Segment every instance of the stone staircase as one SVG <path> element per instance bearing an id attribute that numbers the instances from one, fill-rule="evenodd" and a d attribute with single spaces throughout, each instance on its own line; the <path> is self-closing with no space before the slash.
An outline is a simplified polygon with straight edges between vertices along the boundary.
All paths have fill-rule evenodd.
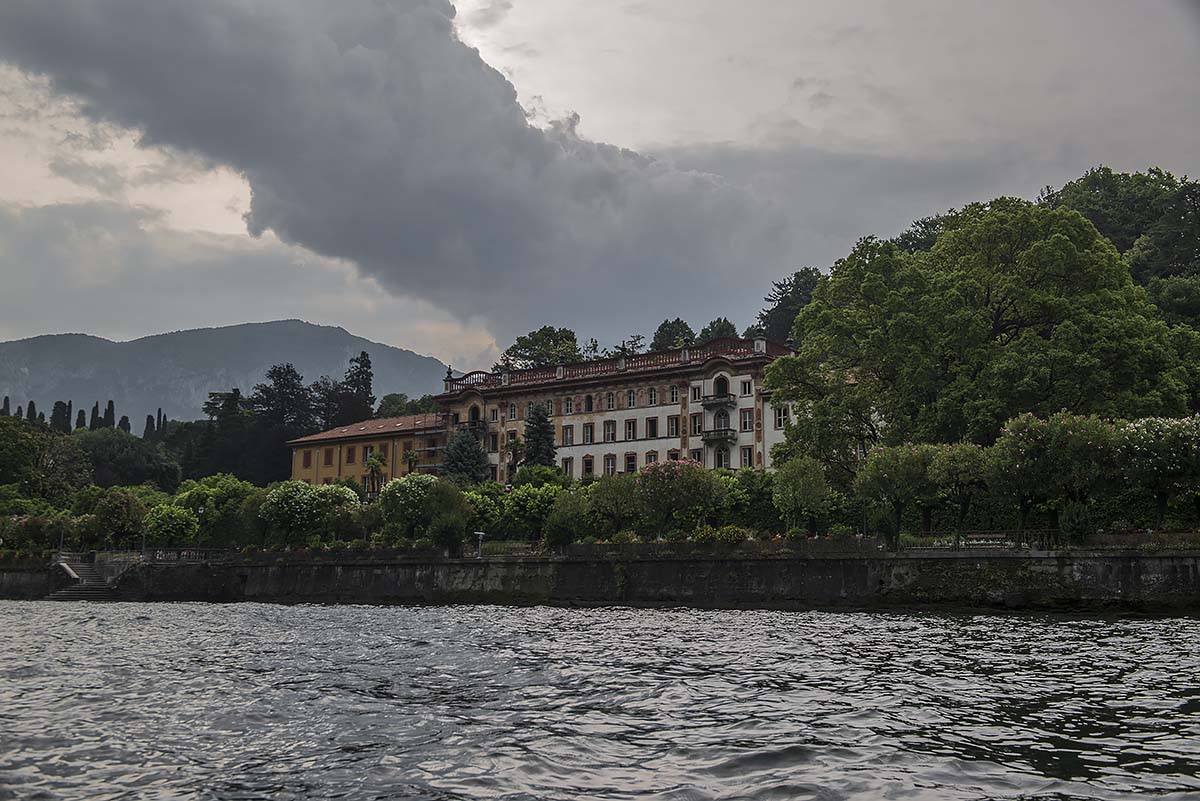
<path id="1" fill-rule="evenodd" d="M 117 601 L 116 591 L 107 584 L 93 564 L 84 561 L 79 554 L 62 553 L 57 560 L 78 577 L 77 582 L 54 592 L 47 596 L 45 600 L 58 601 Z"/>

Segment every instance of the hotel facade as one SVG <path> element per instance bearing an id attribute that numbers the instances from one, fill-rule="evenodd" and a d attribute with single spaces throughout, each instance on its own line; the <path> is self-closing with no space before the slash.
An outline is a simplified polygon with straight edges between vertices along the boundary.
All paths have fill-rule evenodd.
<path id="1" fill-rule="evenodd" d="M 765 365 L 791 351 L 783 345 L 766 340 L 726 337 L 697 346 L 548 367 L 495 372 L 478 371 L 455 377 L 448 373 L 437 401 L 442 413 L 423 416 L 420 424 L 405 418 L 367 421 L 293 441 L 293 478 L 321 484 L 346 475 L 363 481 L 362 443 L 373 443 L 377 454 L 385 449 L 390 455 L 388 478 L 414 471 L 437 472 L 446 440 L 463 427 L 478 436 L 489 458 L 492 479 L 507 483 L 517 468 L 526 417 L 535 406 L 544 405 L 554 426 L 558 465 L 572 479 L 635 472 L 659 460 L 689 458 L 708 467 L 771 469 L 770 447 L 783 440 L 788 407 L 772 405 L 762 383 Z"/>

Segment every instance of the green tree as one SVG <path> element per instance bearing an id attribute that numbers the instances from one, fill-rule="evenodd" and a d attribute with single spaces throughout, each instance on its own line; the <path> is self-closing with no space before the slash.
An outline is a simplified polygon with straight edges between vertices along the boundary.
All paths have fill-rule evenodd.
<path id="1" fill-rule="evenodd" d="M 493 369 L 498 370 L 512 370 L 551 366 L 581 361 L 583 357 L 574 331 L 567 328 L 558 328 L 548 325 L 516 338 L 513 344 L 506 349 Z"/>
<path id="2" fill-rule="evenodd" d="M 772 497 L 776 508 L 783 517 L 789 530 L 795 528 L 801 519 L 806 522 L 809 535 L 816 536 L 818 520 L 828 512 L 832 498 L 832 493 L 826 480 L 823 465 L 812 457 L 799 457 L 780 464 L 775 476 Z"/>
<path id="3" fill-rule="evenodd" d="M 884 505 L 891 512 L 891 524 L 887 532 L 890 545 L 894 548 L 898 546 L 905 511 L 915 505 L 925 509 L 931 505 L 935 490 L 928 474 L 932 453 L 930 448 L 914 445 L 878 446 L 868 454 L 856 478 L 855 489 L 864 500 Z"/>
<path id="4" fill-rule="evenodd" d="M 116 424 L 115 409 L 114 402 L 110 399 L 106 405 L 102 421 L 102 426 L 105 428 L 113 428 Z"/>
<path id="5" fill-rule="evenodd" d="M 588 537 L 598 536 L 603 533 L 595 529 L 589 501 L 590 495 L 587 491 L 578 490 L 559 493 L 544 521 L 542 537 L 544 544 L 555 549 Z"/>
<path id="6" fill-rule="evenodd" d="M 1161 530 L 1170 499 L 1191 488 L 1200 487 L 1200 415 L 1181 419 L 1159 418 L 1147 418 L 1118 424 L 1116 430 L 1118 463 L 1120 475 L 1130 485 L 1144 490 L 1155 499 L 1155 528 Z"/>
<path id="7" fill-rule="evenodd" d="M 362 351 L 357 357 L 352 358 L 342 383 L 341 405 L 339 411 L 339 424 L 344 425 L 370 419 L 374 411 L 376 399 L 373 393 L 373 372 L 370 357 L 366 351 Z"/>
<path id="8" fill-rule="evenodd" d="M 377 418 L 395 417 L 435 412 L 439 410 L 438 404 L 432 395 L 426 394 L 417 399 L 410 399 L 405 393 L 388 393 L 381 400 L 375 414 Z"/>
<path id="9" fill-rule="evenodd" d="M 540 487 L 550 483 L 569 489 L 572 480 L 559 468 L 540 464 L 527 464 L 520 467 L 511 478 L 511 484 L 515 487 L 530 485 Z"/>
<path id="10" fill-rule="evenodd" d="M 1048 438 L 1046 457 L 1049 461 L 1050 497 L 1054 528 L 1060 528 L 1077 539 L 1093 532 L 1095 527 L 1090 508 L 1096 496 L 1106 489 L 1116 474 L 1117 440 L 1113 424 L 1094 416 L 1084 416 L 1061 412 L 1048 418 L 1046 430 Z"/>
<path id="11" fill-rule="evenodd" d="M 367 471 L 368 483 L 368 495 L 375 498 L 381 492 L 384 478 L 386 474 L 386 465 L 382 457 L 379 453 L 373 453 L 366 459 L 365 466 Z"/>
<path id="12" fill-rule="evenodd" d="M 131 425 L 128 416 L 122 415 L 118 422 L 117 427 L 122 431 L 126 433 L 131 433 Z"/>
<path id="13" fill-rule="evenodd" d="M 311 397 L 303 382 L 303 378 L 291 363 L 274 365 L 266 371 L 266 382 L 257 384 L 249 400 L 250 408 L 256 416 L 291 436 L 298 436 L 312 432 L 314 425 Z"/>
<path id="14" fill-rule="evenodd" d="M 147 414 L 145 424 L 142 436 L 143 440 L 148 440 L 153 439 L 156 433 L 155 424 L 155 420 L 153 415 Z M 82 411 L 80 413 L 82 416 Z"/>
<path id="15" fill-rule="evenodd" d="M 75 422 L 75 430 L 86 430 L 87 424 L 86 412 L 82 409 L 78 410 Z"/>
<path id="16" fill-rule="evenodd" d="M 102 420 L 100 412 L 100 407 L 98 401 L 94 403 L 92 408 L 89 426 L 88 425 L 89 430 L 94 431 L 99 430 L 102 426 Z"/>
<path id="17" fill-rule="evenodd" d="M 9 396 L 5 395 L 3 399 L 2 405 L 0 405 L 0 416 L 11 416 L 10 405 L 10 400 Z"/>
<path id="18" fill-rule="evenodd" d="M 677 317 L 673 320 L 669 319 L 664 320 L 654 332 L 649 348 L 650 351 L 665 350 L 686 347 L 695 343 L 695 333 L 688 323 Z"/>
<path id="19" fill-rule="evenodd" d="M 954 443 L 937 446 L 933 451 L 929 466 L 929 478 L 937 487 L 940 494 L 954 508 L 956 532 L 961 530 L 973 503 L 986 489 L 989 472 L 988 456 L 984 448 L 973 443 Z"/>
<path id="20" fill-rule="evenodd" d="M 146 544 L 153 546 L 185 546 L 194 544 L 198 541 L 199 529 L 199 520 L 195 514 L 188 509 L 170 504 L 159 504 L 150 509 L 142 520 Z"/>
<path id="21" fill-rule="evenodd" d="M 988 449 L 989 468 L 988 483 L 994 493 L 1007 497 L 1016 505 L 1018 530 L 1023 531 L 1035 506 L 1049 496 L 1052 464 L 1048 454 L 1050 435 L 1048 422 L 1026 413 L 1007 422 L 995 444 Z"/>
<path id="22" fill-rule="evenodd" d="M 1011 198 L 968 207 L 942 232 L 932 252 L 908 254 L 892 244 L 866 238 L 819 285 L 797 321 L 798 355 L 777 359 L 768 369 L 767 383 L 779 400 L 795 402 L 796 426 L 792 434 L 800 451 L 824 460 L 842 460 L 858 444 L 971 440 L 984 445 L 994 440 L 1005 421 L 1027 410 L 1046 415 L 1058 410 L 1121 416 L 1183 412 L 1189 398 L 1189 378 L 1171 335 L 1110 245 L 1077 213 L 1064 209 L 1053 210 Z"/>
<path id="23" fill-rule="evenodd" d="M 113 487 L 105 492 L 96 504 L 94 514 L 96 523 L 104 539 L 104 544 L 115 549 L 132 549 L 140 546 L 142 527 L 147 510 L 143 502 L 129 489 L 121 487 Z"/>
<path id="24" fill-rule="evenodd" d="M 731 321 L 724 317 L 720 317 L 713 320 L 702 328 L 696 340 L 697 344 L 703 344 L 721 337 L 737 337 L 737 328 Z"/>
<path id="25" fill-rule="evenodd" d="M 321 376 L 318 380 L 309 385 L 309 391 L 315 427 L 323 431 L 339 426 L 340 412 L 344 404 L 342 398 L 344 389 L 341 383 L 332 379 L 328 376 Z"/>
<path id="26" fill-rule="evenodd" d="M 556 454 L 554 426 L 550 420 L 545 405 L 536 402 L 526 417 L 525 424 L 525 434 L 524 465 L 543 465 L 553 467 L 556 463 Z"/>
<path id="27" fill-rule="evenodd" d="M 15 484 L 25 481 L 41 447 L 44 435 L 36 431 L 24 421 L 16 417 L 0 417 L 0 485 Z"/>
<path id="28" fill-rule="evenodd" d="M 172 503 L 195 515 L 199 525 L 198 541 L 207 544 L 228 544 L 253 541 L 256 531 L 253 525 L 247 525 L 247 519 L 242 512 L 242 507 L 248 497 L 258 492 L 253 485 L 226 472 L 194 480 L 184 481 L 177 492 Z"/>
<path id="29" fill-rule="evenodd" d="M 758 314 L 757 323 L 763 335 L 773 341 L 784 342 L 791 338 L 795 320 L 801 309 L 808 304 L 812 297 L 812 293 L 821 277 L 820 271 L 812 267 L 804 267 L 783 280 L 773 282 L 772 290 L 764 300 L 768 305 Z"/>
<path id="30" fill-rule="evenodd" d="M 648 465 L 636 474 L 634 486 L 640 520 L 639 528 L 643 534 L 653 538 L 667 537 L 677 533 L 689 534 L 702 524 L 711 523 L 725 501 L 726 487 L 713 472 L 690 460 L 668 460 Z"/>
<path id="31" fill-rule="evenodd" d="M 114 428 L 106 428 L 96 431 L 78 432 L 70 437 L 87 455 L 93 467 L 95 483 L 102 487 L 139 485 L 148 481 L 169 492 L 175 490 L 181 480 L 181 468 L 178 460 L 159 443 L 138 438 L 124 431 Z"/>
<path id="32" fill-rule="evenodd" d="M 482 448 L 476 435 L 469 430 L 463 429 L 455 433 L 450 439 L 444 452 L 443 472 L 448 479 L 465 486 L 476 484 L 488 478 L 490 466 L 486 452 Z"/>
<path id="33" fill-rule="evenodd" d="M 509 535 L 531 541 L 539 539 L 542 534 L 546 520 L 554 506 L 558 496 L 566 491 L 561 487 L 552 483 L 538 487 L 527 485 L 515 488 L 505 496 L 503 508 Z"/>
<path id="34" fill-rule="evenodd" d="M 50 426 L 52 430 L 62 433 L 70 433 L 71 427 L 70 413 L 66 403 L 62 401 L 56 401 L 53 406 L 50 421 Z"/>
<path id="35" fill-rule="evenodd" d="M 37 449 L 22 482 L 23 490 L 32 497 L 45 499 L 57 506 L 64 506 L 74 492 L 92 482 L 92 465 L 88 455 L 77 443 L 74 437 L 54 435 L 39 437 Z"/>
<path id="36" fill-rule="evenodd" d="M 31 400 L 26 404 L 25 419 L 32 421 L 36 421 L 38 418 L 35 402 Z"/>
<path id="37" fill-rule="evenodd" d="M 378 499 L 386 525 L 401 536 L 410 537 L 426 528 L 429 521 L 426 500 L 437 480 L 434 476 L 417 473 L 411 473 L 401 478 L 390 480 L 382 489 Z"/>

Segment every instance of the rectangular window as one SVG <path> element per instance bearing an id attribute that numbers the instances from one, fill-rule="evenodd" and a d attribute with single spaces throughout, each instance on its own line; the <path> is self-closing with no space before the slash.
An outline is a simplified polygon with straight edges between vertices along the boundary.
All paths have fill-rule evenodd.
<path id="1" fill-rule="evenodd" d="M 584 399 L 584 408 L 585 412 L 590 412 L 594 411 L 594 400 L 592 395 L 587 395 Z"/>
<path id="2" fill-rule="evenodd" d="M 612 442 L 616 441 L 616 421 L 608 420 L 603 422 L 603 436 L 605 442 Z"/>
<path id="3" fill-rule="evenodd" d="M 604 475 L 609 476 L 615 475 L 616 471 L 616 456 L 612 454 L 604 455 Z"/>
<path id="4" fill-rule="evenodd" d="M 355 464 L 356 458 L 356 450 L 357 450 L 355 446 L 348 446 L 346 450 L 346 458 L 345 460 L 347 465 Z"/>
<path id="5" fill-rule="evenodd" d="M 637 420 L 625 420 L 625 440 L 637 440 Z"/>
<path id="6" fill-rule="evenodd" d="M 573 459 L 569 457 L 561 459 L 561 463 L 562 471 L 567 478 L 573 478 Z"/>
<path id="7" fill-rule="evenodd" d="M 647 465 L 656 463 L 658 460 L 658 455 L 656 451 L 648 451 L 645 456 L 645 462 Z"/>
<path id="8" fill-rule="evenodd" d="M 680 419 L 678 415 L 672 415 L 667 417 L 667 437 L 677 437 L 680 435 L 679 422 Z"/>
<path id="9" fill-rule="evenodd" d="M 672 450 L 668 452 L 668 459 L 671 461 L 678 461 L 680 457 L 680 452 L 677 450 Z"/>
<path id="10" fill-rule="evenodd" d="M 499 449 L 499 439 L 498 434 L 492 432 L 489 436 L 489 446 L 488 448 L 489 452 L 497 452 Z"/>
<path id="11" fill-rule="evenodd" d="M 554 416 L 554 403 L 553 399 L 548 399 L 545 403 L 546 412 L 548 416 Z"/>
<path id="12" fill-rule="evenodd" d="M 512 443 L 516 441 L 518 436 L 517 431 L 513 430 L 507 431 L 508 437 L 508 442 Z"/>
<path id="13" fill-rule="evenodd" d="M 691 387 L 691 401 L 700 401 L 702 397 L 702 388 L 699 384 Z"/>
<path id="14" fill-rule="evenodd" d="M 753 451 L 752 447 L 741 447 L 741 467 L 753 467 Z"/>
<path id="15" fill-rule="evenodd" d="M 717 448 L 714 452 L 714 467 L 720 469 L 724 469 L 729 467 L 729 453 L 727 448 Z"/>
<path id="16" fill-rule="evenodd" d="M 386 464 L 389 450 L 387 443 L 380 443 L 379 448 L 379 456 L 380 460 Z"/>
<path id="17" fill-rule="evenodd" d="M 517 408 L 515 402 L 510 402 L 508 406 L 508 419 L 511 420 L 516 419 L 517 415 Z"/>
<path id="18" fill-rule="evenodd" d="M 651 387 L 648 391 L 648 405 L 654 406 L 658 404 L 658 392 L 656 387 Z"/>
<path id="19" fill-rule="evenodd" d="M 311 468 L 312 464 L 312 450 L 304 450 L 303 453 L 303 457 L 302 459 L 304 468 Z"/>
<path id="20" fill-rule="evenodd" d="M 699 435 L 703 433 L 703 414 L 701 413 L 691 414 L 691 433 L 694 435 Z"/>
<path id="21" fill-rule="evenodd" d="M 614 410 L 616 406 L 615 401 L 615 394 L 612 392 L 608 392 L 606 398 L 606 406 L 607 410 Z"/>
<path id="22" fill-rule="evenodd" d="M 374 446 L 370 445 L 364 445 L 363 448 L 363 463 L 365 464 L 370 458 L 373 454 L 374 450 Z"/>
<path id="23" fill-rule="evenodd" d="M 583 444 L 592 444 L 594 441 L 594 423 L 584 423 L 582 432 L 583 438 Z"/>
<path id="24" fill-rule="evenodd" d="M 703 464 L 703 451 L 700 449 L 692 449 L 689 454 L 689 458 L 693 461 Z"/>
<path id="25" fill-rule="evenodd" d="M 780 430 L 784 428 L 789 418 L 789 410 L 786 404 L 774 408 L 775 429 Z"/>
<path id="26" fill-rule="evenodd" d="M 498 407 L 493 407 L 490 411 L 490 418 L 491 422 L 497 422 L 499 415 L 499 411 Z"/>
<path id="27" fill-rule="evenodd" d="M 679 390 L 678 386 L 672 385 L 670 388 L 669 392 L 670 404 L 676 404 L 680 403 Z"/>
<path id="28" fill-rule="evenodd" d="M 323 455 L 323 460 L 324 466 L 332 466 L 333 462 L 334 450 L 333 448 L 325 448 Z"/>
<path id="29" fill-rule="evenodd" d="M 754 409 L 742 409 L 740 412 L 740 430 L 744 432 L 754 431 Z"/>
<path id="30" fill-rule="evenodd" d="M 590 456 L 585 456 L 582 460 L 582 476 L 590 476 L 594 475 L 594 459 Z"/>
<path id="31" fill-rule="evenodd" d="M 527 405 L 525 415 L 527 418 L 531 415 L 534 408 L 534 402 L 527 402 Z"/>
<path id="32" fill-rule="evenodd" d="M 658 417 L 651 417 L 645 419 L 645 436 L 648 438 L 658 438 Z"/>
<path id="33" fill-rule="evenodd" d="M 625 473 L 635 473 L 637 470 L 637 459 L 636 454 L 632 453 L 625 454 Z"/>
<path id="34" fill-rule="evenodd" d="M 564 415 L 569 415 L 574 413 L 573 404 L 573 398 L 569 397 L 563 400 L 563 411 Z"/>
<path id="35" fill-rule="evenodd" d="M 743 380 L 741 383 L 741 396 L 750 396 L 752 393 L 752 381 Z"/>
<path id="36" fill-rule="evenodd" d="M 562 427 L 561 445 L 566 446 L 574 445 L 574 425 L 566 425 Z"/>
<path id="37" fill-rule="evenodd" d="M 627 391 L 626 404 L 626 408 L 632 408 L 636 407 L 636 391 L 631 389 Z"/>

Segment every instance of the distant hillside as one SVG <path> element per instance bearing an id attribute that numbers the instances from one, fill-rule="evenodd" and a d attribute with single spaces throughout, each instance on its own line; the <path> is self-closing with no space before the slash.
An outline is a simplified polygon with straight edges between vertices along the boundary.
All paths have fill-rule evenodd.
<path id="1" fill-rule="evenodd" d="M 114 400 L 118 415 L 129 415 L 135 433 L 141 432 L 146 414 L 153 414 L 160 405 L 168 418 L 184 420 L 202 418 L 201 408 L 209 392 L 237 387 L 247 394 L 273 363 L 292 362 L 309 383 L 324 375 L 341 379 L 351 357 L 364 350 L 371 355 L 376 396 L 399 391 L 414 397 L 439 390 L 446 366 L 436 359 L 355 336 L 339 327 L 317 326 L 296 319 L 173 332 L 119 343 L 84 334 L 45 335 L 0 344 L 0 396 L 10 395 L 13 410 L 32 398 L 48 418 L 54 400 L 73 400 L 74 408 L 89 411 L 94 401 Z"/>

